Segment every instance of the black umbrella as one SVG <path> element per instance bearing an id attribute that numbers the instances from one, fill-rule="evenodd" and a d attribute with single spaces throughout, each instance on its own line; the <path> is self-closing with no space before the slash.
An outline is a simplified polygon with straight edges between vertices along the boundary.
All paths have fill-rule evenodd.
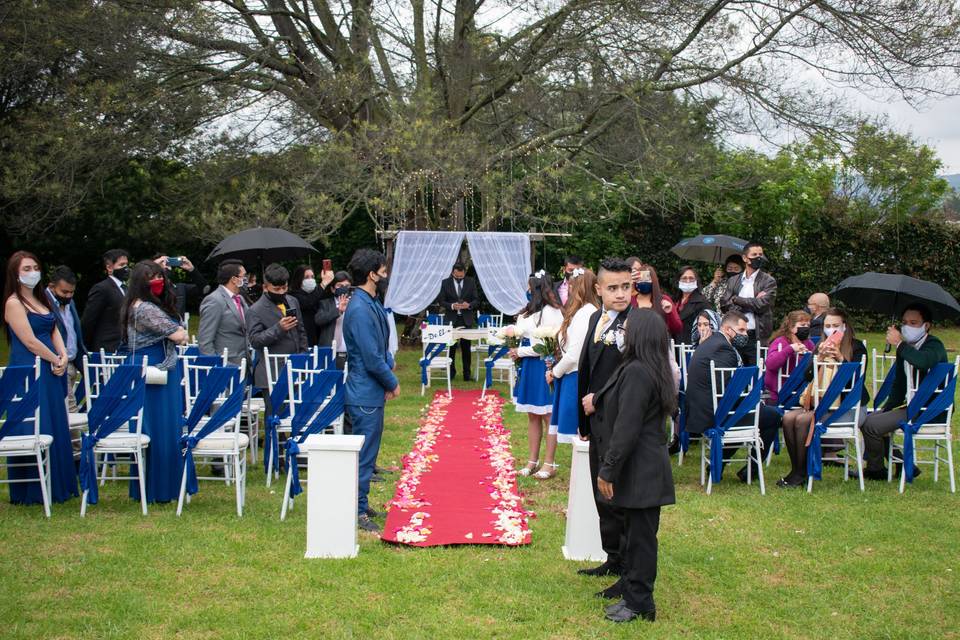
<path id="1" fill-rule="evenodd" d="M 729 256 L 742 254 L 747 241 L 729 235 L 699 235 L 695 237 L 684 239 L 671 248 L 671 251 L 680 257 L 688 260 L 718 263 L 724 262 Z"/>
<path id="2" fill-rule="evenodd" d="M 928 306 L 936 320 L 960 317 L 960 305 L 950 294 L 937 284 L 902 275 L 868 272 L 863 274 L 846 278 L 831 291 L 829 295 L 844 302 L 847 306 L 893 316 L 901 313 L 904 307 L 914 302 L 920 302 Z"/>
<path id="3" fill-rule="evenodd" d="M 258 227 L 248 229 L 226 237 L 216 246 L 207 258 L 207 261 L 215 260 L 220 261 L 227 258 L 232 258 L 250 262 L 268 263 L 289 260 L 308 255 L 316 250 L 309 242 L 290 232 L 279 228 Z"/>

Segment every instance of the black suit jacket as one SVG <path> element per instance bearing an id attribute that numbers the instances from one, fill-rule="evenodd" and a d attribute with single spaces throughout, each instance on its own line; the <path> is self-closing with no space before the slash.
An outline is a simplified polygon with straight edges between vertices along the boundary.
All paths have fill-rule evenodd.
<path id="1" fill-rule="evenodd" d="M 116 283 L 108 277 L 91 287 L 81 321 L 84 342 L 87 348 L 93 352 L 103 349 L 107 352 L 115 352 L 121 341 L 121 327 L 120 316 L 124 295 Z"/>
<path id="2" fill-rule="evenodd" d="M 605 386 L 596 394 L 594 401 L 597 416 L 591 437 L 591 445 L 596 447 L 601 460 L 598 476 L 614 485 L 613 505 L 623 508 L 642 509 L 675 503 L 675 494 L 664 426 L 666 417 L 653 390 L 653 381 L 644 367 L 635 360 L 620 366 Z"/>
<path id="3" fill-rule="evenodd" d="M 686 431 L 695 434 L 700 434 L 713 426 L 714 411 L 713 406 L 713 393 L 710 375 L 710 362 L 714 361 L 717 367 L 726 368 L 738 367 L 739 362 L 736 350 L 722 333 L 716 331 L 709 339 L 701 343 L 694 352 L 688 368 L 686 396 Z"/>
<path id="4" fill-rule="evenodd" d="M 608 381 L 622 361 L 622 357 L 616 345 L 607 345 L 602 342 L 594 343 L 593 338 L 597 324 L 603 314 L 603 310 L 599 310 L 591 316 L 586 339 L 580 355 L 578 366 L 578 400 L 591 393 L 597 393 Z M 596 421 L 596 415 L 588 416 L 584 412 L 582 404 L 578 401 L 578 428 L 580 435 L 589 436 L 592 430 L 592 423 Z M 630 309 L 620 313 L 606 332 L 618 330 L 622 325 Z"/>
<path id="5" fill-rule="evenodd" d="M 458 296 L 453 276 L 442 281 L 438 302 L 443 308 L 446 314 L 447 322 L 451 323 L 456 327 L 474 327 L 476 319 L 476 310 L 479 304 L 479 298 L 475 278 L 467 277 L 463 278 L 461 294 Z M 459 312 L 452 309 L 452 305 L 459 302 L 469 303 L 470 307 Z"/>
<path id="6" fill-rule="evenodd" d="M 702 310 L 712 308 L 710 304 L 698 289 L 691 293 L 687 303 L 682 309 L 679 309 L 678 301 L 682 300 L 682 295 L 674 302 L 678 307 L 678 313 L 683 326 L 679 341 L 685 344 L 691 344 L 691 334 L 697 318 Z"/>

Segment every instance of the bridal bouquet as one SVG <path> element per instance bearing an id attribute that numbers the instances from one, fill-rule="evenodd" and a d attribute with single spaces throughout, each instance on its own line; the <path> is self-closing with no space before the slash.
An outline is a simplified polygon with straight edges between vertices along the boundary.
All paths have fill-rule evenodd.
<path id="1" fill-rule="evenodd" d="M 546 363 L 549 368 L 555 361 L 558 349 L 557 336 L 560 328 L 556 326 L 541 326 L 535 328 L 531 333 L 532 337 L 539 340 L 539 343 L 534 345 L 534 350 Z"/>
<path id="2" fill-rule="evenodd" d="M 519 347 L 521 338 L 518 334 L 515 325 L 507 325 L 500 328 L 495 335 L 496 339 L 511 349 L 515 349 Z"/>

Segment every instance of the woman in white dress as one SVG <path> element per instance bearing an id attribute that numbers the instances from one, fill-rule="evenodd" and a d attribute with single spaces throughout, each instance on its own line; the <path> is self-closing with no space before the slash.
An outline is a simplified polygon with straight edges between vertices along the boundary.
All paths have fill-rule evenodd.
<path id="1" fill-rule="evenodd" d="M 553 406 L 553 393 L 545 378 L 547 364 L 533 347 L 543 342 L 534 335 L 538 329 L 548 327 L 559 328 L 563 320 L 563 314 L 550 277 L 542 270 L 528 278 L 528 304 L 518 317 L 516 324 L 517 335 L 522 336 L 521 346 L 509 352 L 510 357 L 519 362 L 520 369 L 514 391 L 514 400 L 517 412 L 528 413 L 529 460 L 526 465 L 517 472 L 522 476 L 530 476 L 540 467 L 540 446 L 544 432 L 548 433 L 543 467 L 555 471 L 556 435 L 549 435 L 551 414 Z"/>

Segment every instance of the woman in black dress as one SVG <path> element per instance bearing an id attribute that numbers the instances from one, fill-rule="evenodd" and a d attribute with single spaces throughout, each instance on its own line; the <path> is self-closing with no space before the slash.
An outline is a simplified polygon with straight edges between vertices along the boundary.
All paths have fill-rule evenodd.
<path id="1" fill-rule="evenodd" d="M 669 355 L 670 348 L 665 324 L 660 314 L 648 309 L 632 309 L 626 321 L 623 362 L 611 379 L 595 396 L 594 402 L 600 425 L 591 435 L 591 445 L 596 447 L 601 462 L 598 477 L 598 490 L 603 498 L 622 511 L 625 523 L 624 571 L 618 584 L 605 591 L 609 595 L 623 594 L 620 601 L 606 608 L 606 618 L 616 622 L 626 622 L 639 618 L 653 622 L 656 613 L 653 595 L 657 566 L 657 536 L 661 506 L 676 503 L 664 421 L 676 410 L 677 396 Z"/>

